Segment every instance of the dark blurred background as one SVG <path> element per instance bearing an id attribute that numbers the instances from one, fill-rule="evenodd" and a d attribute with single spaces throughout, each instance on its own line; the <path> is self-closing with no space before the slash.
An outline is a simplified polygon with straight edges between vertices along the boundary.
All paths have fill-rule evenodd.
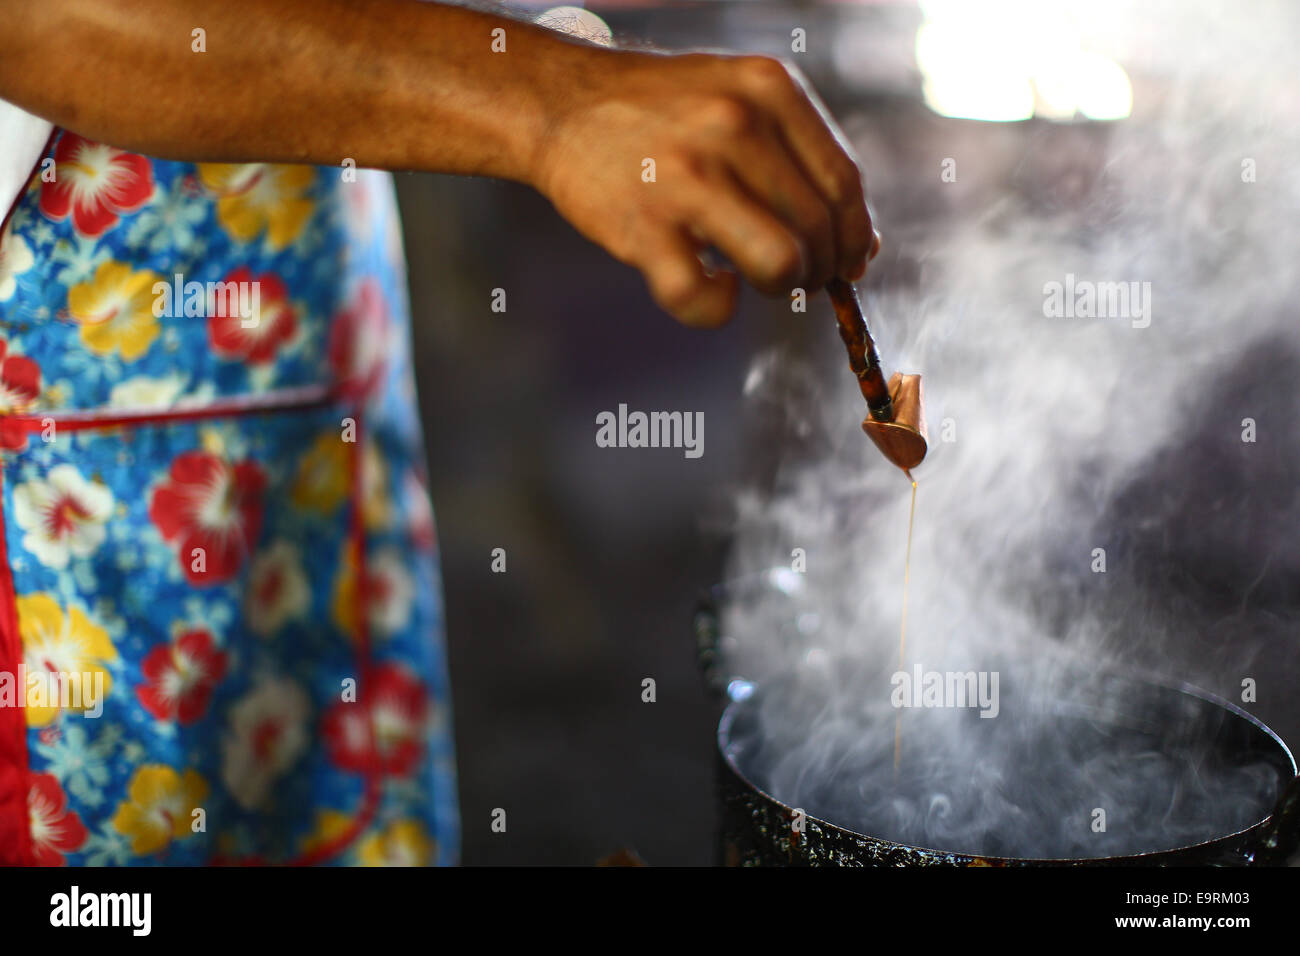
<path id="1" fill-rule="evenodd" d="M 713 863 L 713 733 L 719 708 L 705 692 L 695 661 L 690 611 L 698 591 L 723 576 L 726 500 L 738 483 L 763 471 L 778 452 L 744 425 L 742 386 L 754 356 L 775 345 L 814 355 L 836 374 L 846 374 L 826 299 L 818 295 L 804 316 L 746 291 L 736 321 L 718 332 L 682 329 L 654 307 L 639 276 L 578 236 L 538 195 L 518 185 L 450 177 L 398 175 L 410 276 L 419 381 L 443 560 L 463 819 L 463 861 L 468 864 L 589 864 L 625 846 L 653 865 L 703 865 Z M 1086 204 L 1105 159 L 1109 123 L 1051 116 L 1050 102 L 1022 123 L 941 117 L 924 102 L 915 46 L 924 11 L 913 3 L 718 3 L 593 7 L 621 40 L 669 47 L 712 46 L 787 56 L 804 68 L 850 135 L 863 160 L 875 216 L 886 242 L 866 284 L 874 294 L 919 282 L 924 246 L 909 240 L 990 209 L 1006 194 L 1039 206 Z M 633 409 L 704 412 L 705 454 L 693 460 L 672 449 L 600 449 L 594 441 L 596 415 L 624 403 Z M 943 157 L 965 156 L 959 182 L 935 189 Z M 489 815 L 496 806 L 509 811 L 508 833 L 492 834 Z M 806 30 L 808 52 L 792 54 L 789 40 L 794 27 Z M 490 571 L 492 549 L 506 549 L 507 573 Z M 641 703 L 641 681 L 657 682 L 657 703 Z M 1127 63 L 1138 103 L 1147 78 Z M 490 309 L 496 288 L 507 291 L 507 312 Z"/>

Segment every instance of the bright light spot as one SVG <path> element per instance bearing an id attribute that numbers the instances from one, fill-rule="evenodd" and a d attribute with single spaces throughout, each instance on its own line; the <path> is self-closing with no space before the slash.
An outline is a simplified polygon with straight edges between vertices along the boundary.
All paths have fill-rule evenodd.
<path id="1" fill-rule="evenodd" d="M 1034 94 L 1026 72 L 1014 61 L 995 56 L 977 39 L 973 39 L 955 25 L 929 21 L 919 28 L 916 40 L 916 57 L 924 77 L 924 94 L 927 105 L 942 116 L 995 121 L 1015 121 L 1028 119 L 1033 116 Z"/>
<path id="2" fill-rule="evenodd" d="M 730 700 L 738 702 L 748 699 L 754 693 L 755 687 L 753 683 L 742 679 L 733 679 L 728 683 L 726 693 Z"/>
<path id="3" fill-rule="evenodd" d="M 1036 117 L 1066 121 L 1080 114 L 1092 120 L 1116 120 L 1130 115 L 1133 92 L 1126 72 L 1112 60 L 1082 47 L 1080 37 L 1061 4 L 1052 0 L 926 0 L 921 5 L 926 18 L 918 30 L 915 45 L 916 62 L 924 78 L 923 90 L 927 105 L 942 116 L 991 121 L 1018 121 Z"/>
<path id="4" fill-rule="evenodd" d="M 802 575 L 789 568 L 774 568 L 767 572 L 768 583 L 783 593 L 788 594 L 798 593 L 803 589 L 804 580 Z"/>
<path id="5" fill-rule="evenodd" d="M 1044 62 L 1034 74 L 1033 83 L 1036 96 L 1035 114 L 1045 119 L 1068 120 L 1073 118 L 1077 109 L 1078 62 L 1081 56 L 1077 50 L 1053 62 Z"/>
<path id="6" fill-rule="evenodd" d="M 602 18 L 594 13 L 577 6 L 558 6 L 539 13 L 535 20 L 537 24 L 605 46 L 613 46 L 612 30 Z"/>
<path id="7" fill-rule="evenodd" d="M 804 655 L 804 663 L 809 669 L 828 670 L 831 665 L 831 657 L 823 648 L 811 648 Z"/>
<path id="8" fill-rule="evenodd" d="M 1121 119 L 1130 115 L 1132 107 L 1132 87 L 1128 76 L 1120 65 L 1104 57 L 1093 55 L 1085 55 L 1086 68 L 1084 74 L 1087 78 L 1080 81 L 1078 108 L 1083 115 L 1092 120 L 1112 120 Z"/>

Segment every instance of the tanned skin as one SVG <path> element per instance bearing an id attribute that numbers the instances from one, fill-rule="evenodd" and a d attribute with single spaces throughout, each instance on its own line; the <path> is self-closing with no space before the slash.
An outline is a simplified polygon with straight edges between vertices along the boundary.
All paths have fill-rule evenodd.
<path id="1" fill-rule="evenodd" d="M 866 207 L 860 172 L 844 137 L 798 72 L 777 60 L 758 56 L 620 51 L 577 41 L 545 28 L 465 8 L 404 0 L 0 0 L 0 98 L 95 140 L 155 157 L 188 161 L 338 164 L 350 157 L 358 166 L 499 177 L 528 184 L 547 197 L 580 232 L 644 274 L 655 300 L 682 323 L 711 327 L 726 321 L 734 310 L 738 278 L 731 270 L 705 268 L 699 251 L 715 247 L 758 289 L 785 297 L 795 286 L 815 291 L 833 276 L 856 280 L 879 247 Z M 206 53 L 192 52 L 192 30 L 205 30 Z M 505 29 L 506 52 L 492 52 L 494 29 Z M 655 160 L 655 182 L 641 179 L 645 158 Z"/>

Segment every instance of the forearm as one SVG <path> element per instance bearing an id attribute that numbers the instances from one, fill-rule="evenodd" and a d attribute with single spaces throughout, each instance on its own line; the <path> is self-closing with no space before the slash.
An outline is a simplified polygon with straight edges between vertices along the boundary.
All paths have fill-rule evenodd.
<path id="1" fill-rule="evenodd" d="M 360 166 L 488 175 L 527 181 L 551 119 L 599 52 L 538 27 L 466 9 L 409 0 L 25 0 L 0 0 L 0 97 L 88 137 L 161 158 L 201 161 L 272 161 L 338 165 L 349 157 Z M 492 51 L 493 29 L 505 28 L 505 52 Z M 206 52 L 194 52 L 192 30 L 203 29 Z"/>
<path id="2" fill-rule="evenodd" d="M 705 266 L 700 253 L 714 248 L 759 289 L 774 295 L 819 288 L 834 275 L 855 280 L 877 248 L 858 167 L 847 142 L 799 73 L 772 58 L 707 54 L 657 55 L 610 50 L 531 25 L 471 10 L 416 0 L 0 0 L 0 97 L 92 139 L 151 156 L 194 161 L 337 164 L 493 176 L 531 184 L 586 236 L 643 272 L 658 303 L 687 324 L 716 325 L 733 313 L 737 272 Z M 493 49 L 496 30 L 504 30 L 505 51 Z M 201 28 L 205 52 L 191 48 Z"/>

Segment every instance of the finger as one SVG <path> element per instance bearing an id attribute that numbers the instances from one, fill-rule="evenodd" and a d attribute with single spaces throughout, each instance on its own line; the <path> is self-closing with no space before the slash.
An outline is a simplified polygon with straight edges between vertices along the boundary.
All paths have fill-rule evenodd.
<path id="1" fill-rule="evenodd" d="M 868 256 L 868 260 L 874 260 L 879 253 L 882 246 L 882 239 L 879 232 L 873 230 L 872 245 Z M 868 262 L 864 261 L 851 273 L 847 277 L 850 281 L 857 282 L 866 274 Z"/>
<path id="2" fill-rule="evenodd" d="M 834 211 L 838 267 L 841 274 L 847 276 L 858 270 L 868 259 L 873 232 L 862 183 L 862 177 L 851 146 L 813 90 L 796 70 L 792 71 L 779 61 L 766 58 L 746 58 L 743 73 L 749 94 L 772 112 L 791 153 Z"/>
<path id="3" fill-rule="evenodd" d="M 801 240 L 808 253 L 806 281 L 809 288 L 819 288 L 839 271 L 835 215 L 821 194 L 808 180 L 800 166 L 790 155 L 782 138 L 770 132 L 738 137 L 731 146 L 731 158 L 734 173 L 750 194 L 770 207 Z"/>
<path id="4" fill-rule="evenodd" d="M 786 295 L 791 288 L 806 284 L 808 253 L 801 239 L 775 214 L 749 194 L 730 170 L 720 164 L 711 168 L 694 168 L 690 173 L 665 180 L 662 163 L 660 182 L 672 181 L 668 213 L 674 224 L 697 238 L 701 244 L 714 246 L 729 259 L 751 284 L 768 295 Z"/>
<path id="5" fill-rule="evenodd" d="M 709 269 L 700 258 L 698 244 L 680 229 L 673 228 L 642 244 L 639 266 L 657 303 L 682 324 L 695 327 L 716 327 L 726 323 L 733 313 L 738 290 L 738 278 L 734 272 L 724 269 Z"/>

